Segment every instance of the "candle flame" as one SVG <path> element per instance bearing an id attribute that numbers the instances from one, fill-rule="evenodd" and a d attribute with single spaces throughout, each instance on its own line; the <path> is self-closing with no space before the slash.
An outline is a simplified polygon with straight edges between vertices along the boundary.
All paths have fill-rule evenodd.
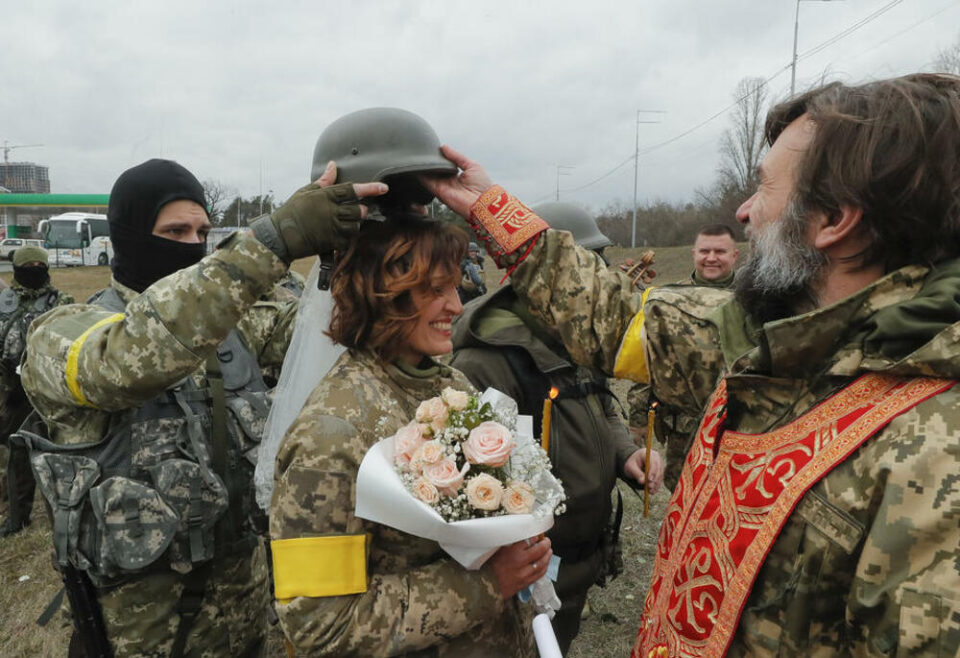
<path id="1" fill-rule="evenodd" d="M 551 388 L 549 392 L 549 399 L 553 400 L 556 399 L 559 393 L 559 389 L 555 387 L 551 387 Z"/>

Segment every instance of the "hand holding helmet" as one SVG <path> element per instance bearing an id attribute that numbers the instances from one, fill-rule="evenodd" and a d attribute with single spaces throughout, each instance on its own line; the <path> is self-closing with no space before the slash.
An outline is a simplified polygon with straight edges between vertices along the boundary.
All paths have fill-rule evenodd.
<path id="1" fill-rule="evenodd" d="M 288 263 L 295 259 L 312 255 L 329 253 L 346 246 L 359 229 L 361 221 L 366 215 L 368 209 L 357 201 L 362 198 L 380 196 L 388 191 L 388 185 L 381 183 L 370 183 L 329 185 L 336 177 L 336 166 L 331 162 L 318 180 L 299 189 L 280 207 L 272 213 L 256 219 L 250 225 L 255 236 L 283 260 Z"/>

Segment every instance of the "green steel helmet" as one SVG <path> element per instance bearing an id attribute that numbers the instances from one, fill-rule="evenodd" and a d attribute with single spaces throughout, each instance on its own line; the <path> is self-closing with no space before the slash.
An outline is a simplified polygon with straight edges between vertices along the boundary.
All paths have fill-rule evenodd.
<path id="1" fill-rule="evenodd" d="M 532 207 L 533 211 L 542 218 L 554 229 L 569 231 L 577 244 L 587 249 L 596 250 L 601 249 L 612 244 L 610 240 L 600 231 L 594 218 L 582 208 L 573 204 L 564 202 L 548 202 Z"/>
<path id="2" fill-rule="evenodd" d="M 28 245 L 17 249 L 13 254 L 12 262 L 15 267 L 20 267 L 29 262 L 39 262 L 46 265 L 48 262 L 48 252 L 40 247 Z"/>
<path id="3" fill-rule="evenodd" d="M 458 168 L 441 154 L 439 137 L 426 121 L 412 112 L 395 108 L 370 108 L 351 113 L 337 119 L 324 130 L 316 142 L 311 172 L 311 181 L 319 178 L 330 160 L 335 160 L 338 168 L 337 182 L 386 182 L 390 187 L 388 194 L 378 198 L 378 206 L 406 207 L 411 203 L 427 204 L 434 198 L 419 182 L 417 175 L 427 173 L 456 175 Z"/>

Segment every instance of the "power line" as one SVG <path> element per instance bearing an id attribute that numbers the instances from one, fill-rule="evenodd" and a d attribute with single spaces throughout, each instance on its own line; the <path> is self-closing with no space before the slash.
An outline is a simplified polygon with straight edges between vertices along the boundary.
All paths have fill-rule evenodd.
<path id="1" fill-rule="evenodd" d="M 812 56 L 843 39 L 896 6 L 904 0 L 892 0 L 890 2 L 831 37 L 798 56 L 798 59 L 804 59 Z M 643 148 L 639 151 L 639 155 L 645 155 L 677 141 L 696 131 L 720 117 L 736 106 L 755 91 L 755 89 L 737 98 L 732 103 L 689 128 L 665 140 Z M 579 191 L 591 186 L 605 179 L 633 160 L 635 156 L 632 154 L 604 174 L 585 184 L 566 191 L 570 193 Z M 758 87 L 764 87 L 791 68 L 791 63 L 788 63 L 763 80 Z M 888 39 L 892 39 L 943 12 L 950 7 L 944 7 L 933 15 L 914 24 Z"/>
<path id="2" fill-rule="evenodd" d="M 823 50 L 869 23 L 902 2 L 904 0 L 893 0 L 877 10 L 873 13 L 865 17 L 836 35 L 830 38 L 808 51 L 801 54 L 797 59 L 802 59 L 813 55 Z"/>

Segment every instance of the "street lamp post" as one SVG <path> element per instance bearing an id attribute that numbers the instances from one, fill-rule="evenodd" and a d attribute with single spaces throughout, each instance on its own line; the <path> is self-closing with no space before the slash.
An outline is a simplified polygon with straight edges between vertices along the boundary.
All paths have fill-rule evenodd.
<path id="1" fill-rule="evenodd" d="M 556 200 L 559 201 L 559 193 L 560 189 L 559 187 L 560 175 L 571 175 L 568 171 L 564 171 L 575 168 L 573 166 L 563 165 L 556 165 Z"/>
<path id="2" fill-rule="evenodd" d="M 665 111 L 653 110 L 638 110 L 636 116 L 635 153 L 634 160 L 635 164 L 634 171 L 633 208 L 631 243 L 632 248 L 636 247 L 637 211 L 638 166 L 639 162 L 639 126 L 641 123 L 652 124 L 660 121 L 641 121 L 640 117 L 641 113 L 646 113 L 665 114 Z"/>
<path id="3" fill-rule="evenodd" d="M 792 97 L 795 92 L 796 67 L 798 55 L 797 53 L 798 39 L 799 11 L 800 3 L 804 1 L 818 1 L 823 2 L 838 1 L 836 0 L 796 0 L 795 18 L 792 61 L 791 66 L 791 75 L 790 96 Z"/>

